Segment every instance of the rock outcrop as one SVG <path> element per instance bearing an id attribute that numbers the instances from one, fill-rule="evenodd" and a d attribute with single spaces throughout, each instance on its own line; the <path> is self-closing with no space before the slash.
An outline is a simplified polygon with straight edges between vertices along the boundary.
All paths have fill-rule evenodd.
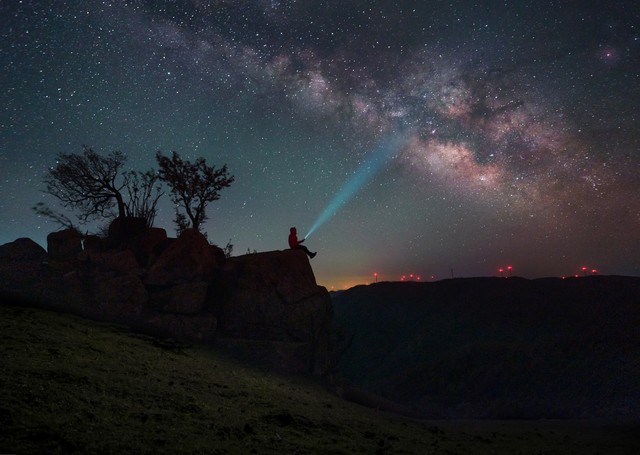
<path id="1" fill-rule="evenodd" d="M 0 247 L 0 261 L 4 263 L 14 263 L 37 262 L 41 262 L 47 260 L 47 251 L 35 242 L 28 238 L 20 238 L 12 242 L 5 244 Z"/>
<path id="2" fill-rule="evenodd" d="M 50 259 L 56 261 L 71 261 L 75 259 L 76 255 L 82 251 L 82 236 L 76 229 L 68 229 L 51 233 L 47 236 L 48 252 Z"/>
<path id="3" fill-rule="evenodd" d="M 330 361 L 331 300 L 326 288 L 317 285 L 307 257 L 300 251 L 277 251 L 227 258 L 221 249 L 208 243 L 205 237 L 195 230 L 185 230 L 178 239 L 169 239 L 161 228 L 141 229 L 140 223 L 130 219 L 117 221 L 111 227 L 107 238 L 89 237 L 83 240 L 76 231 L 62 231 L 48 235 L 49 253 L 28 238 L 0 246 L 0 294 L 22 301 L 103 321 L 121 323 L 138 330 L 182 340 L 214 342 L 249 360 L 280 371 L 322 374 L 328 370 Z"/>
<path id="4" fill-rule="evenodd" d="M 48 256 L 46 250 L 29 238 L 20 238 L 12 242 L 0 246 L 0 292 L 11 297 L 41 301 L 48 298 L 48 290 L 43 278 L 47 273 L 47 262 Z"/>
<path id="5" fill-rule="evenodd" d="M 298 249 L 278 252 L 258 253 L 230 259 L 225 270 L 224 289 L 218 289 L 216 307 L 219 329 L 219 342 L 247 357 L 257 360 L 275 356 L 280 358 L 266 363 L 281 362 L 296 365 L 295 370 L 302 371 L 308 370 L 318 374 L 322 373 L 330 359 L 329 345 L 332 311 L 329 293 L 325 288 L 317 285 L 307 255 Z"/>
<path id="6" fill-rule="evenodd" d="M 215 246 L 210 245 L 204 236 L 194 229 L 189 229 L 184 231 L 177 240 L 168 246 L 151 266 L 145 276 L 145 284 L 153 286 L 162 286 L 211 280 L 216 270 L 220 268 L 215 251 Z"/>

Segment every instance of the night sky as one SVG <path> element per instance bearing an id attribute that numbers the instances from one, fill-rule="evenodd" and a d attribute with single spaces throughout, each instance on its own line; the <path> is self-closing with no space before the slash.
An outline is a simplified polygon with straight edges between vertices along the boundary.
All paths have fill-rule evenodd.
<path id="1" fill-rule="evenodd" d="M 318 283 L 334 290 L 377 280 L 397 280 L 412 273 L 424 280 L 452 277 L 498 275 L 498 267 L 513 265 L 512 275 L 530 277 L 574 275 L 584 266 L 604 274 L 640 275 L 640 7 L 637 1 L 486 1 L 168 1 L 35 1 L 1 0 L 0 5 L 0 245 L 27 236 L 46 247 L 46 235 L 59 227 L 31 210 L 38 201 L 58 209 L 55 199 L 43 193 L 42 177 L 59 152 L 81 153 L 83 143 L 103 154 L 119 149 L 128 156 L 127 167 L 141 171 L 156 167 L 155 153 L 176 151 L 191 161 L 201 156 L 218 167 L 226 163 L 235 180 L 208 209 L 209 220 L 203 227 L 212 243 L 234 245 L 234 254 L 285 249 L 291 225 L 303 236 L 349 181 L 356 181 L 334 213 L 307 240 L 305 244 L 319 255 L 311 261 Z M 175 236 L 173 207 L 165 195 L 155 224 Z"/>

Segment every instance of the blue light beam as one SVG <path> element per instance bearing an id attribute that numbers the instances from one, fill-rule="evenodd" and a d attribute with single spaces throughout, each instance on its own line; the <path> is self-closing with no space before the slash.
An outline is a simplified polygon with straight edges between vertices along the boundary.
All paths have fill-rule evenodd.
<path id="1" fill-rule="evenodd" d="M 393 157 L 395 153 L 403 144 L 408 135 L 396 132 L 387 136 L 376 145 L 369 158 L 358 168 L 316 220 L 304 238 L 307 238 L 318 228 L 332 217 L 338 210 L 343 205 L 349 200 Z"/>

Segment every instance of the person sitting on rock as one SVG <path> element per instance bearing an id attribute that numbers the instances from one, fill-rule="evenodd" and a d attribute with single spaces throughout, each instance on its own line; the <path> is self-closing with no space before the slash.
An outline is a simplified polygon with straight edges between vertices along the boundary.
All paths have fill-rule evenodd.
<path id="1" fill-rule="evenodd" d="M 288 238 L 288 242 L 291 249 L 300 249 L 304 251 L 311 259 L 316 256 L 317 252 L 310 252 L 308 248 L 301 243 L 306 239 L 298 240 L 296 227 L 290 227 L 290 233 Z"/>

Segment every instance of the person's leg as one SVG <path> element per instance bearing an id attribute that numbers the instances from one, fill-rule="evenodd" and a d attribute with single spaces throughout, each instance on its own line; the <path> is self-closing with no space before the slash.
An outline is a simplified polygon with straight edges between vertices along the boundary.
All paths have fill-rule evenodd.
<path id="1" fill-rule="evenodd" d="M 296 249 L 300 249 L 302 250 L 311 258 L 315 257 L 316 253 L 314 253 L 310 252 L 308 248 L 306 246 L 302 245 L 298 245 L 297 244 Z"/>

